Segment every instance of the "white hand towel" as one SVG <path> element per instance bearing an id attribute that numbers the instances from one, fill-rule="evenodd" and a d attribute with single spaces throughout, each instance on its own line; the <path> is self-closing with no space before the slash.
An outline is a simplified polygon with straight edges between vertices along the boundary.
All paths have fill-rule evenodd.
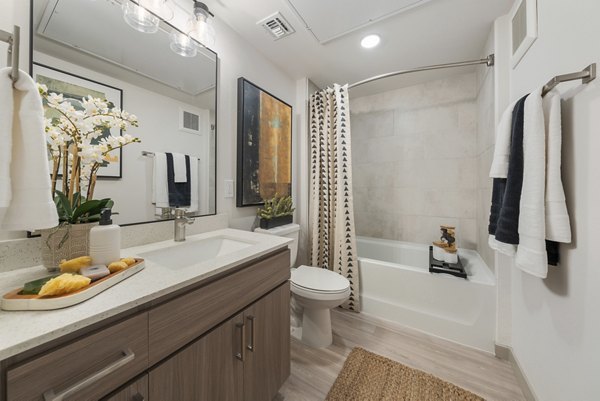
<path id="1" fill-rule="evenodd" d="M 174 172 L 174 183 L 187 183 L 188 181 L 185 155 L 177 153 L 172 153 L 173 158 Z"/>
<path id="2" fill-rule="evenodd" d="M 496 239 L 494 235 L 488 235 L 488 245 L 494 250 L 500 253 L 510 256 L 514 256 L 517 250 L 517 246 L 512 244 L 508 244 L 501 242 Z"/>
<path id="3" fill-rule="evenodd" d="M 170 208 L 169 201 L 167 166 L 166 154 L 161 152 L 154 152 L 153 175 L 153 186 L 152 201 L 157 208 Z"/>
<path id="4" fill-rule="evenodd" d="M 51 183 L 44 125 L 44 112 L 41 99 L 36 84 L 27 73 L 20 71 L 19 78 L 14 85 L 9 75 L 11 68 L 0 69 L 0 98 L 2 102 L 0 109 L 0 139 L 2 143 L 0 155 L 0 207 L 7 207 L 2 226 L 4 230 L 34 230 L 54 227 L 58 225 L 58 216 L 51 192 Z"/>
<path id="5" fill-rule="evenodd" d="M 191 184 L 190 193 L 191 191 L 190 207 L 188 208 L 188 212 L 197 212 L 199 209 L 199 159 L 196 157 L 190 156 L 190 174 Z"/>
<path id="6" fill-rule="evenodd" d="M 508 106 L 502 116 L 497 128 L 493 159 L 489 174 L 490 178 L 507 178 L 511 143 L 512 133 L 512 116 L 517 100 Z"/>
<path id="7" fill-rule="evenodd" d="M 523 181 L 520 204 L 519 225 L 519 244 L 517 249 L 515 263 L 521 270 L 538 277 L 545 278 L 547 274 L 547 257 L 545 239 L 545 177 L 546 167 L 545 130 L 542 89 L 540 88 L 528 96 L 525 102 L 523 139 Z"/>
<path id="8" fill-rule="evenodd" d="M 558 91 L 553 90 L 544 97 L 543 103 L 545 120 L 546 136 L 546 186 L 545 205 L 546 227 L 546 239 L 558 242 L 567 243 L 571 243 L 571 234 L 570 221 L 567 209 L 561 174 L 561 147 L 562 143 L 561 120 L 561 97 Z"/>

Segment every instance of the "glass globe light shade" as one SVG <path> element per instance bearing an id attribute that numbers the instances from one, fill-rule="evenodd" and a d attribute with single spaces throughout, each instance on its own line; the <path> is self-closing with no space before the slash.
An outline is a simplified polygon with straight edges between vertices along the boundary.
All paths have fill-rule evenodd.
<path id="1" fill-rule="evenodd" d="M 159 18 L 154 15 L 144 8 L 137 5 L 130 0 L 123 1 L 122 7 L 124 20 L 133 28 L 139 32 L 148 33 L 156 33 L 159 28 Z"/>
<path id="2" fill-rule="evenodd" d="M 139 0 L 138 3 L 140 7 L 142 7 L 151 12 L 165 21 L 169 21 L 173 19 L 174 15 L 174 11 L 172 6 L 169 0 Z"/>
<path id="3" fill-rule="evenodd" d="M 197 47 L 193 40 L 191 39 L 189 35 L 184 34 L 175 29 L 173 29 L 170 35 L 170 47 L 172 51 L 181 56 L 186 57 L 195 57 L 197 53 Z"/>
<path id="4" fill-rule="evenodd" d="M 215 36 L 216 38 L 215 30 L 213 26 L 209 21 L 205 15 L 200 14 L 192 16 L 188 22 L 187 29 L 190 36 L 204 46 L 210 48 L 215 45 Z"/>

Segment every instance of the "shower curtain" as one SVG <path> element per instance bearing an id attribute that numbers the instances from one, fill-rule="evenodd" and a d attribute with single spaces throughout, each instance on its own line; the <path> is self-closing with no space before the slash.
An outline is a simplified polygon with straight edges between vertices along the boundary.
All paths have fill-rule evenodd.
<path id="1" fill-rule="evenodd" d="M 312 95 L 310 99 L 310 134 L 311 160 L 310 181 L 311 265 L 326 268 L 342 275 L 350 281 L 351 293 L 348 301 L 342 307 L 359 312 L 359 280 L 353 206 L 351 159 L 351 147 L 348 87 L 335 84 L 332 88 L 328 88 Z"/>

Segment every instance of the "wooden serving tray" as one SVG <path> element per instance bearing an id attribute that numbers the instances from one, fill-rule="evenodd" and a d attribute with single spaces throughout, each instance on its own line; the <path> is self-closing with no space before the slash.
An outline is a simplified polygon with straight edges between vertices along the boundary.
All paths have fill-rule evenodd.
<path id="1" fill-rule="evenodd" d="M 42 297 L 38 295 L 18 295 L 22 288 L 16 289 L 8 293 L 4 294 L 1 300 L 1 309 L 9 311 L 48 310 L 59 309 L 75 305 L 91 298 L 118 283 L 140 271 L 145 267 L 144 259 L 136 259 L 136 263 L 120 271 L 111 274 L 93 282 L 88 286 L 71 293 L 62 295 Z"/>

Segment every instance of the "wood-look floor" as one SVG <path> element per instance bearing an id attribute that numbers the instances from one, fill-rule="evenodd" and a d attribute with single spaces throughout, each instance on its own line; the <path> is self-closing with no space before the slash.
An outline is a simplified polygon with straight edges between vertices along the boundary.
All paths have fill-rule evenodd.
<path id="1" fill-rule="evenodd" d="M 282 388 L 275 400 L 284 401 L 322 401 L 335 380 L 353 346 L 359 346 L 414 368 L 425 371 L 477 394 L 489 401 L 525 401 L 510 363 L 485 353 L 412 330 L 374 319 L 358 314 L 337 309 L 332 312 L 332 322 L 334 334 L 334 343 L 326 349 L 315 349 L 304 345 L 299 341 L 292 339 L 291 355 L 292 359 L 291 375 Z"/>

